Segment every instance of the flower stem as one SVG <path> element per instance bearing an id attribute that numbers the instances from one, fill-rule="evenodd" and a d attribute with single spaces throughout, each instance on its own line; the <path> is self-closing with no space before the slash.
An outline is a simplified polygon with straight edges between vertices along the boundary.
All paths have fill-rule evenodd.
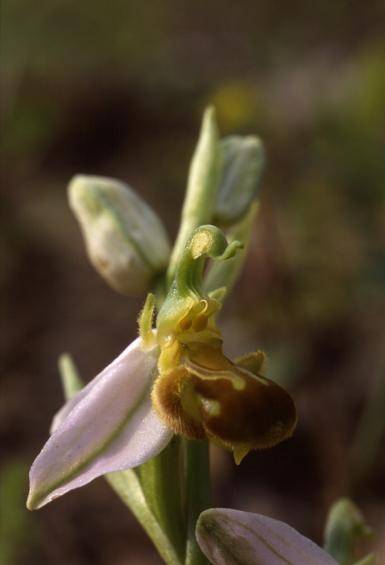
<path id="1" fill-rule="evenodd" d="M 142 465 L 138 469 L 141 484 L 147 503 L 151 509 L 161 527 L 166 535 L 172 543 L 179 557 L 183 562 L 184 554 L 185 527 L 182 512 L 182 488 L 181 479 L 182 475 L 181 468 L 180 446 L 181 441 L 179 437 L 174 436 L 169 445 L 158 455 Z"/>
<path id="2" fill-rule="evenodd" d="M 186 503 L 187 525 L 186 565 L 199 565 L 208 564 L 207 560 L 201 551 L 198 545 L 195 534 L 196 522 L 201 512 L 209 507 L 211 502 L 210 481 L 209 448 L 208 441 L 198 441 L 184 439 L 184 448 L 186 472 Z"/>

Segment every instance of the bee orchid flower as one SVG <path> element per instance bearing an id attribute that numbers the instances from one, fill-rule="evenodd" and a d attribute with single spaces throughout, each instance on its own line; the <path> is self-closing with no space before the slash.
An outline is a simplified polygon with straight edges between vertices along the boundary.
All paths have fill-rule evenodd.
<path id="1" fill-rule="evenodd" d="M 223 354 L 221 334 L 216 323 L 216 317 L 221 307 L 220 290 L 207 296 L 202 291 L 204 262 L 207 257 L 225 260 L 233 256 L 239 246 L 237 241 L 228 245 L 223 233 L 217 228 L 209 225 L 197 228 L 187 244 L 176 273 L 174 281 L 157 316 L 156 329 L 152 328 L 154 297 L 149 295 L 139 320 L 139 336 L 108 366 L 62 408 L 54 419 L 51 436 L 34 462 L 30 472 L 30 492 L 27 504 L 30 509 L 38 508 L 71 490 L 79 487 L 104 474 L 139 466 L 162 451 L 175 433 L 193 439 L 208 439 L 233 452 L 236 462 L 240 462 L 249 450 L 270 447 L 290 436 L 296 424 L 296 411 L 290 395 L 277 384 L 262 375 L 264 356 L 261 352 L 247 355 L 233 362 Z"/>

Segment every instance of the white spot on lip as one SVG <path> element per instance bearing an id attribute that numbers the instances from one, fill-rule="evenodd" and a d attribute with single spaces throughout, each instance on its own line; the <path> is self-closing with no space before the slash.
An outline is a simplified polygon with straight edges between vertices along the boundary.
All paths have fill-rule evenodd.
<path id="1" fill-rule="evenodd" d="M 209 415 L 209 416 L 216 417 L 220 416 L 221 412 L 221 408 L 220 403 L 216 400 L 200 397 L 201 402 L 204 409 Z"/>

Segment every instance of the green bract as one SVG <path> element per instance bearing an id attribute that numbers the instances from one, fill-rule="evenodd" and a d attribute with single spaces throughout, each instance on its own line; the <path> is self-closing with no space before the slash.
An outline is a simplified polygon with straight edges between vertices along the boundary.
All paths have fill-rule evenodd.
<path id="1" fill-rule="evenodd" d="M 190 165 L 187 188 L 182 211 L 180 229 L 172 253 L 168 273 L 168 283 L 172 282 L 178 263 L 186 245 L 195 229 L 201 225 L 211 223 L 212 221 L 215 202 L 221 170 L 221 153 L 217 126 L 214 108 L 208 107 L 204 114 L 199 138 Z"/>

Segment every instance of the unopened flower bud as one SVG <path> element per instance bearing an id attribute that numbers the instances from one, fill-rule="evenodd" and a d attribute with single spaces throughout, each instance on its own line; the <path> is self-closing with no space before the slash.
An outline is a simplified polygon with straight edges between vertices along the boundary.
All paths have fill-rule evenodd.
<path id="1" fill-rule="evenodd" d="M 281 565 L 285 563 L 295 565 L 338 565 L 334 559 L 309 539 L 287 524 L 263 515 L 223 508 L 212 508 L 201 513 L 196 525 L 196 535 L 199 546 L 210 562 L 216 565 L 228 565 L 236 563 L 246 565 Z"/>
<path id="2" fill-rule="evenodd" d="M 70 206 L 80 224 L 89 258 L 94 267 L 110 286 L 120 293 L 131 295 L 147 291 L 153 278 L 167 266 L 170 250 L 168 237 L 161 221 L 152 209 L 127 185 L 115 179 L 94 176 L 78 175 L 71 180 L 69 187 L 69 200 Z"/>
<path id="3" fill-rule="evenodd" d="M 372 535 L 372 531 L 358 507 L 349 498 L 341 498 L 332 505 L 328 515 L 325 531 L 325 541 L 324 548 L 340 563 L 356 563 L 356 556 L 357 550 L 364 539 Z M 370 563 L 369 556 L 367 563 Z"/>
<path id="4" fill-rule="evenodd" d="M 216 203 L 214 222 L 224 226 L 231 225 L 241 218 L 248 210 L 251 204 L 255 200 L 264 161 L 264 152 L 261 140 L 255 136 L 229 136 L 220 141 L 223 163 Z"/>

